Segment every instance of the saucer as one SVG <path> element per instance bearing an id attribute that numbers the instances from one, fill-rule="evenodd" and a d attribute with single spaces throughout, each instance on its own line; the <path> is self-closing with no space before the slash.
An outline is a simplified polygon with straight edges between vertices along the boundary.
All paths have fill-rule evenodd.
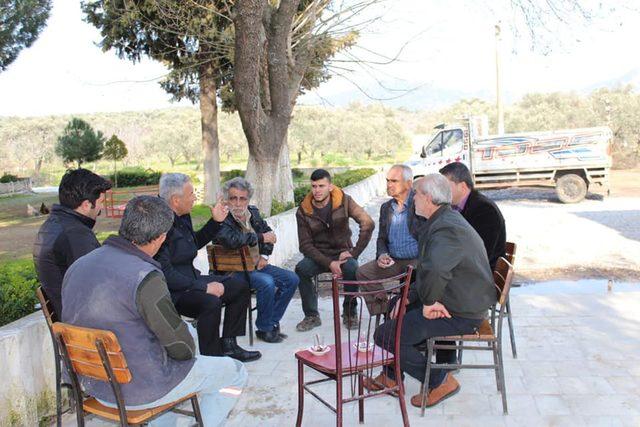
<path id="1" fill-rule="evenodd" d="M 374 343 L 372 342 L 369 343 L 368 348 L 366 348 L 362 345 L 359 344 L 366 344 L 366 342 L 361 342 L 363 343 L 354 343 L 353 346 L 357 351 L 362 352 L 366 352 L 371 351 L 374 347 Z"/>
<path id="2" fill-rule="evenodd" d="M 325 346 L 323 350 L 319 351 L 315 350 L 315 346 L 312 346 L 307 349 L 310 353 L 311 353 L 316 356 L 321 356 L 329 352 L 330 351 L 330 347 L 329 346 Z"/>

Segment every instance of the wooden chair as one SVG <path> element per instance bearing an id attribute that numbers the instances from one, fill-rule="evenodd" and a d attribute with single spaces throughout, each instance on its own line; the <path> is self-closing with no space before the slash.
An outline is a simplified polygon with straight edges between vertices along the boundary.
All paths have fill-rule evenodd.
<path id="1" fill-rule="evenodd" d="M 317 357 L 308 350 L 298 351 L 295 355 L 298 362 L 298 413 L 296 425 L 301 427 L 303 415 L 305 390 L 319 400 L 336 414 L 336 425 L 342 427 L 343 417 L 343 404 L 358 401 L 360 423 L 364 423 L 364 400 L 384 394 L 398 398 L 405 427 L 409 425 L 404 396 L 404 386 L 401 380 L 393 387 L 385 387 L 377 391 L 364 392 L 364 379 L 373 377 L 373 369 L 385 366 L 394 366 L 396 378 L 401 378 L 399 359 L 393 355 L 400 355 L 400 333 L 405 312 L 410 280 L 414 268 L 409 267 L 407 272 L 387 279 L 371 281 L 346 281 L 334 278 L 332 282 L 335 344 L 330 345 L 328 353 Z M 394 351 L 390 352 L 376 345 L 373 340 L 374 322 L 370 316 L 368 320 L 363 319 L 363 313 L 368 313 L 364 303 L 364 295 L 380 294 L 380 288 L 376 286 L 374 290 L 367 290 L 371 285 L 387 284 L 384 291 L 389 299 L 397 295 L 401 302 L 395 329 Z M 341 296 L 349 296 L 360 299 L 359 310 L 359 327 L 357 331 L 348 330 L 345 342 L 342 336 L 342 324 L 339 301 Z M 336 384 L 336 407 L 321 398 L 310 386 L 334 380 Z M 323 375 L 322 379 L 304 382 L 304 366 L 306 366 Z M 343 380 L 349 377 L 351 395 L 343 398 Z M 344 285 L 358 285 L 358 291 L 352 292 L 344 291 Z M 357 350 L 356 343 L 365 343 L 369 351 L 362 352 Z M 390 337 L 382 337 L 385 342 Z"/>
<path id="2" fill-rule="evenodd" d="M 59 321 L 59 317 L 55 311 L 53 305 L 43 289 L 39 286 L 36 290 L 36 295 L 40 303 L 42 312 L 45 318 L 52 342 L 55 362 L 56 406 L 56 426 L 61 427 L 62 405 L 62 388 L 66 388 L 72 391 L 72 385 L 62 381 L 62 360 L 60 350 L 52 328 L 54 323 Z M 74 406 L 70 401 L 70 407 Z"/>
<path id="3" fill-rule="evenodd" d="M 136 196 L 145 195 L 158 195 L 159 189 L 159 185 L 151 185 L 149 186 L 142 186 L 123 189 L 111 189 L 106 191 L 104 204 L 105 216 L 108 218 L 122 218 L 127 202 Z"/>
<path id="4" fill-rule="evenodd" d="M 422 400 L 421 405 L 421 415 L 424 416 L 428 390 L 425 384 L 429 384 L 430 373 L 432 368 L 451 370 L 462 369 L 493 369 L 495 372 L 497 388 L 502 397 L 503 414 L 508 414 L 501 341 L 503 320 L 506 315 L 506 306 L 513 277 L 513 269 L 510 263 L 501 257 L 498 261 L 494 273 L 495 285 L 499 294 L 499 311 L 497 317 L 497 336 L 488 320 L 484 320 L 475 334 L 434 337 L 427 340 L 426 359 L 427 357 L 425 380 L 421 387 Z M 493 355 L 493 364 L 463 364 L 459 357 L 456 363 L 451 364 L 431 362 L 436 351 L 436 350 L 452 350 L 491 351 Z"/>
<path id="5" fill-rule="evenodd" d="M 256 270 L 250 254 L 248 246 L 244 246 L 238 249 L 228 249 L 221 245 L 211 244 L 207 246 L 207 252 L 209 263 L 210 273 L 221 274 L 236 272 L 242 272 L 247 283 L 251 284 L 249 273 Z M 251 305 L 251 295 L 256 291 L 252 289 L 249 297 L 248 312 L 249 334 L 250 345 L 253 346 L 253 339 L 254 331 L 252 313 L 258 308 Z"/>
<path id="6" fill-rule="evenodd" d="M 80 427 L 84 426 L 84 417 L 86 412 L 114 421 L 119 421 L 121 426 L 143 424 L 169 411 L 176 412 L 185 415 L 193 416 L 199 426 L 203 426 L 197 395 L 193 393 L 168 404 L 153 408 L 141 410 L 127 410 L 120 388 L 120 384 L 128 383 L 133 379 L 117 338 L 113 332 L 104 330 L 85 328 L 58 322 L 53 324 L 53 330 L 64 360 L 71 377 L 77 408 L 77 423 Z M 106 407 L 93 397 L 83 397 L 78 375 L 84 376 L 110 383 L 117 404 L 117 408 Z M 186 401 L 191 401 L 193 412 L 182 410 L 176 407 Z"/>
<path id="7" fill-rule="evenodd" d="M 506 307 L 505 311 L 507 318 L 510 336 L 510 342 L 512 353 L 513 358 L 517 358 L 517 353 L 513 323 L 512 316 L 512 312 L 510 304 L 510 298 L 507 298 L 505 303 Z M 506 242 L 505 250 L 505 254 L 504 258 L 513 266 L 515 261 L 517 245 L 512 242 Z M 499 309 L 496 305 L 492 313 L 491 322 L 492 327 L 495 329 L 495 319 L 496 315 L 499 311 Z"/>

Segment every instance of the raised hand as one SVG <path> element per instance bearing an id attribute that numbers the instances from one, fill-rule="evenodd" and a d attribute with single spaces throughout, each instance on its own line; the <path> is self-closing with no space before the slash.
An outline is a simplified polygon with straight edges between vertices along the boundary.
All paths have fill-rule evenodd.
<path id="1" fill-rule="evenodd" d="M 227 216 L 229 212 L 228 208 L 225 203 L 221 195 L 219 195 L 215 205 L 211 207 L 211 213 L 212 217 L 215 221 L 220 222 L 224 221 Z"/>

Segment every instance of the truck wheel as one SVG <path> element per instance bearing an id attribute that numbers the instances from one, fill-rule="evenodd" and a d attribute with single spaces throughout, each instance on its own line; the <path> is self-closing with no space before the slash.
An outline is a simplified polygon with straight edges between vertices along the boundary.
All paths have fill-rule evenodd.
<path id="1" fill-rule="evenodd" d="M 556 189 L 557 195 L 561 202 L 566 203 L 577 203 L 584 199 L 587 193 L 587 184 L 581 176 L 574 174 L 566 174 L 558 178 L 556 182 Z"/>

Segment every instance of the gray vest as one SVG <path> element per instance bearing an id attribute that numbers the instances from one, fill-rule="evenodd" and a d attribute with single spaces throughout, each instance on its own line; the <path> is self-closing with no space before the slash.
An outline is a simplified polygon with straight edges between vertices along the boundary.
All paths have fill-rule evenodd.
<path id="1" fill-rule="evenodd" d="M 150 403 L 164 396 L 185 378 L 196 360 L 180 361 L 169 358 L 156 337 L 146 325 L 136 306 L 136 291 L 142 280 L 153 270 L 162 272 L 160 268 L 136 254 L 134 246 L 130 252 L 106 243 L 105 245 L 80 258 L 70 267 L 65 275 L 62 287 L 63 313 L 61 321 L 83 327 L 111 330 L 117 336 L 132 376 L 132 381 L 127 384 L 120 384 L 126 406 Z M 82 385 L 87 393 L 104 401 L 116 403 L 109 383 L 82 377 Z"/>

